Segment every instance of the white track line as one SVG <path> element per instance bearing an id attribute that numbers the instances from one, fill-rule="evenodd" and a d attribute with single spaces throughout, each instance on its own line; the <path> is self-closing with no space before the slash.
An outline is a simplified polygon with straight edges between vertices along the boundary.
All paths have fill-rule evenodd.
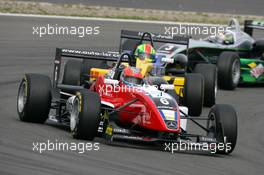
<path id="1" fill-rule="evenodd" d="M 179 22 L 163 21 L 147 20 L 143 20 L 125 19 L 105 18 L 89 17 L 84 17 L 66 16 L 49 15 L 45 15 L 27 14 L 9 13 L 0 13 L 0 16 L 4 16 L 23 17 L 27 17 L 40 18 L 44 18 L 63 19 L 68 19 L 81 20 L 100 21 L 119 22 L 139 23 L 160 24 L 179 25 L 179 24 L 204 26 L 222 26 L 224 25 L 214 24 L 207 24 L 197 23 Z"/>

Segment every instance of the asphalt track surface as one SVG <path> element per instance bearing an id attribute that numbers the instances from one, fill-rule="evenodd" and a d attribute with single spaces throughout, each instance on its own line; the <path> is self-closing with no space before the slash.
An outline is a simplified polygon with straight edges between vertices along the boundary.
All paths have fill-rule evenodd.
<path id="1" fill-rule="evenodd" d="M 264 117 L 264 105 L 263 103 L 264 91 L 263 87 L 241 87 L 234 91 L 219 91 L 217 99 L 217 103 L 223 103 L 232 104 L 238 112 L 238 139 L 237 146 L 232 154 L 228 156 L 214 155 L 199 153 L 194 154 L 182 153 L 174 153 L 174 154 L 150 148 L 135 148 L 132 146 L 112 146 L 99 139 L 94 141 L 100 143 L 100 151 L 89 151 L 82 154 L 72 151 L 47 151 L 41 154 L 32 150 L 33 146 L 33 142 L 59 141 L 68 143 L 73 142 L 77 143 L 86 142 L 72 139 L 70 133 L 59 127 L 55 127 L 47 124 L 46 125 L 26 123 L 19 121 L 16 110 L 16 98 L 19 82 L 25 73 L 40 73 L 50 75 L 53 69 L 53 62 L 55 51 L 55 47 L 66 47 L 98 49 L 106 48 L 109 49 L 114 49 L 118 46 L 119 40 L 119 31 L 123 28 L 130 29 L 151 30 L 151 32 L 160 32 L 164 26 L 160 24 L 141 24 L 118 22 L 88 21 L 80 20 L 14 17 L 0 16 L 0 109 L 1 113 L 0 122 L 0 175 L 7 175 L 17 174 L 21 175 L 36 174 L 40 175 L 53 174 L 57 175 L 61 174 L 65 175 L 76 174 L 96 174 L 100 175 L 104 174 L 125 175 L 123 174 L 176 175 L 200 174 L 209 175 L 213 174 L 224 175 L 230 174 L 235 175 L 250 174 L 254 175 L 263 174 L 264 168 L 264 139 L 263 135 Z M 101 28 L 101 35 L 97 37 L 93 36 L 82 39 L 76 37 L 56 36 L 44 37 L 40 38 L 36 35 L 32 35 L 32 27 L 38 25 L 42 25 L 49 23 L 61 25 L 90 25 L 94 26 L 99 25 Z M 205 114 L 208 110 L 209 109 L 205 109 Z"/>
<path id="2" fill-rule="evenodd" d="M 183 11 L 207 12 L 221 13 L 240 14 L 260 15 L 264 15 L 263 7 L 264 7 L 264 0 L 250 0 L 252 1 L 244 0 L 234 0 L 230 1 L 226 0 L 33 0 L 36 1 L 48 2 L 65 3 L 80 3 L 90 5 L 112 6 L 117 7 L 126 7 L 146 9 L 172 10 Z M 27 1 L 29 0 L 22 0 Z"/>

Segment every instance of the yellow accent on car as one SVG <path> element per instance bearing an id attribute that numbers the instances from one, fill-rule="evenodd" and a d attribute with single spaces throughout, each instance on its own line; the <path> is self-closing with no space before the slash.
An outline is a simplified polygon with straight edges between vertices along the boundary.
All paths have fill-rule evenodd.
<path id="1" fill-rule="evenodd" d="M 112 134 L 113 129 L 112 126 L 108 125 L 105 132 L 106 134 L 111 136 Z"/>
<path id="2" fill-rule="evenodd" d="M 169 81 L 173 80 L 173 84 L 175 88 L 176 94 L 177 94 L 182 97 L 183 97 L 183 92 L 182 94 L 185 82 L 185 77 L 179 77 L 167 76 L 163 76 L 163 79 L 169 82 Z"/>
<path id="3" fill-rule="evenodd" d="M 93 76 L 89 79 L 91 80 L 95 80 L 96 78 L 96 77 L 107 74 L 109 71 L 108 69 L 93 68 L 90 70 L 90 75 Z"/>
<path id="4" fill-rule="evenodd" d="M 148 62 L 150 61 L 145 60 L 141 60 L 137 58 L 136 61 L 136 67 L 140 69 L 141 69 L 141 73 L 143 77 L 149 76 L 148 75 L 148 73 L 152 70 L 153 66 L 153 63 Z"/>
<path id="5" fill-rule="evenodd" d="M 247 65 L 251 68 L 254 68 L 258 65 L 254 62 L 251 63 Z"/>
<path id="6" fill-rule="evenodd" d="M 163 76 L 163 79 L 167 81 L 169 81 L 173 78 L 170 76 Z"/>
<path id="7" fill-rule="evenodd" d="M 182 94 L 183 91 L 182 90 L 184 87 L 185 82 L 185 78 L 183 77 L 175 77 L 173 84 L 174 84 L 176 93 L 180 96 L 183 97 L 183 92 Z"/>

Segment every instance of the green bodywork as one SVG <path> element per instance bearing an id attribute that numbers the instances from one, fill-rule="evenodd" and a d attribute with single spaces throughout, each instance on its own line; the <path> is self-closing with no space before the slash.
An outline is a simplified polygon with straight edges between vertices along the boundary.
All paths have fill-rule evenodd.
<path id="1" fill-rule="evenodd" d="M 241 72 L 240 83 L 264 83 L 264 60 L 256 59 L 240 58 Z M 258 69 L 260 75 L 257 77 L 253 75 L 252 74 L 251 72 L 255 70 Z M 263 67 L 261 68 L 256 68 L 256 66 Z M 251 64 L 252 66 L 252 67 L 250 66 Z"/>
<path id="2" fill-rule="evenodd" d="M 199 63 L 206 63 L 217 64 L 217 60 L 219 59 L 219 55 L 223 52 L 228 51 L 235 52 L 239 55 L 240 59 L 241 74 L 240 75 L 240 83 L 264 83 L 264 49 L 262 53 L 256 53 L 253 47 L 255 40 L 252 36 L 253 34 L 253 29 L 257 29 L 264 30 L 264 21 L 258 21 L 246 20 L 245 22 L 244 31 L 242 31 L 238 22 L 236 19 L 231 19 L 228 25 L 229 27 L 229 34 L 233 33 L 234 39 L 233 43 L 224 43 L 218 41 L 216 36 L 211 36 L 207 38 L 198 40 L 196 39 L 190 39 L 188 47 L 179 44 L 172 46 L 169 44 L 167 44 L 161 48 L 162 53 L 166 53 L 167 49 L 172 50 L 172 52 L 168 54 L 171 56 L 181 53 L 188 54 L 188 68 L 191 73 L 195 66 L 195 65 Z"/>
<path id="3" fill-rule="evenodd" d="M 238 53 L 242 55 L 250 55 L 250 52 L 252 52 L 251 48 L 240 48 L 227 46 L 218 44 L 210 43 L 200 40 L 192 40 L 191 38 L 188 53 L 189 62 L 194 64 L 193 66 L 191 63 L 191 67 L 195 67 L 195 63 L 204 62 L 215 64 L 217 63 L 217 60 L 220 54 L 225 51 L 230 51 Z M 264 72 L 262 73 L 260 72 L 264 71 L 264 60 L 259 58 L 251 57 L 242 57 L 240 58 L 241 72 L 240 83 L 264 83 Z M 178 45 L 178 48 L 176 52 L 181 53 L 187 52 L 186 51 L 186 47 Z M 255 69 L 253 68 L 258 69 L 261 75 L 257 76 L 252 75 L 251 71 Z M 254 67 L 258 66 L 258 68 Z"/>

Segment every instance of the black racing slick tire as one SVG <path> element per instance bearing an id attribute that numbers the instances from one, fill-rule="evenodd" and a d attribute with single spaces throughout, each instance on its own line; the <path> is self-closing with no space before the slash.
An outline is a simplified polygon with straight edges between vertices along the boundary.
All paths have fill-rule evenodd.
<path id="1" fill-rule="evenodd" d="M 208 107 L 212 107 L 215 104 L 217 91 L 217 68 L 215 65 L 211 64 L 197 64 L 195 67 L 194 72 L 197 73 L 201 73 L 204 78 L 204 106 Z"/>
<path id="2" fill-rule="evenodd" d="M 263 39 L 259 39 L 254 42 L 253 47 L 253 51 L 259 53 L 264 53 L 264 39 L 262 38 Z"/>
<path id="3" fill-rule="evenodd" d="M 237 139 L 237 115 L 235 109 L 230 105 L 222 104 L 218 104 L 211 108 L 211 109 L 209 113 L 209 122 L 213 122 L 213 125 L 208 125 L 209 131 L 213 132 L 215 137 L 219 144 L 224 144 L 224 148 L 222 145 L 220 150 L 219 148 L 218 148 L 216 153 L 221 154 L 230 154 L 234 149 L 236 145 Z"/>
<path id="4" fill-rule="evenodd" d="M 68 60 L 65 65 L 64 70 L 63 78 L 62 80 L 62 84 L 70 85 L 74 85 L 75 86 L 80 85 L 81 75 L 81 62 L 74 60 Z"/>
<path id="5" fill-rule="evenodd" d="M 218 80 L 219 88 L 229 90 L 234 90 L 238 85 L 240 78 L 240 59 L 238 54 L 234 52 L 231 52 L 227 51 L 221 53 L 217 61 L 218 75 Z"/>
<path id="6" fill-rule="evenodd" d="M 49 113 L 51 104 L 52 94 L 51 96 L 51 91 L 52 87 L 50 78 L 48 76 L 37 74 L 26 74 L 24 78 L 22 80 L 19 86 L 17 101 L 17 110 L 19 117 L 21 121 L 37 123 L 43 123 L 47 120 Z"/>
<path id="7" fill-rule="evenodd" d="M 97 136 L 99 123 L 101 118 L 101 103 L 100 98 L 98 94 L 85 89 L 80 91 L 81 92 L 77 92 L 77 95 L 74 101 L 73 110 L 70 115 L 71 115 L 71 122 L 70 126 L 73 138 L 79 139 L 92 140 Z"/>
<path id="8" fill-rule="evenodd" d="M 204 79 L 202 75 L 201 74 L 193 73 L 189 73 L 191 74 L 186 74 L 184 87 L 183 92 L 183 102 L 184 106 L 188 107 L 189 112 L 188 112 L 190 116 L 198 116 L 201 114 L 203 106 L 204 92 Z"/>

